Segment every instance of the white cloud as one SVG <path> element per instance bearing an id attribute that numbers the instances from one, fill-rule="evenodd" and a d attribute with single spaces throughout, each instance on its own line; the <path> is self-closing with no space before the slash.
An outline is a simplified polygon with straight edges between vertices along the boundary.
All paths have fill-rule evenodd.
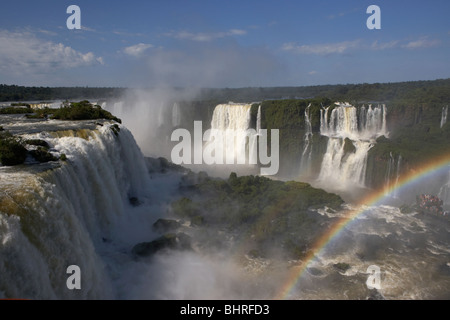
<path id="1" fill-rule="evenodd" d="M 164 35 L 170 37 L 177 39 L 197 41 L 200 42 L 205 42 L 226 37 L 233 36 L 238 36 L 245 35 L 247 32 L 241 29 L 232 29 L 226 32 L 206 33 L 200 32 L 198 33 L 194 33 L 186 31 L 174 32 L 165 33 Z"/>
<path id="2" fill-rule="evenodd" d="M 404 45 L 403 47 L 408 49 L 412 49 L 427 48 L 438 46 L 440 43 L 440 41 L 435 39 L 429 39 L 425 37 L 414 41 L 411 41 Z"/>
<path id="3" fill-rule="evenodd" d="M 81 25 L 81 30 L 82 30 L 90 32 L 98 32 L 98 31 L 92 28 L 88 27 L 87 27 L 83 25 L 82 27 Z"/>
<path id="4" fill-rule="evenodd" d="M 360 44 L 360 40 L 356 40 L 352 41 L 346 41 L 342 42 L 325 44 L 303 45 L 298 45 L 294 43 L 287 43 L 283 45 L 282 49 L 286 51 L 291 51 L 296 53 L 305 54 L 314 54 L 319 55 L 336 54 L 334 53 L 341 54 L 347 52 L 352 49 L 358 48 Z"/>
<path id="5" fill-rule="evenodd" d="M 12 32 L 4 30 L 0 30 L 0 63 L 0 72 L 16 75 L 39 73 L 47 73 L 59 69 L 67 69 L 88 66 L 98 63 L 102 64 L 104 60 L 100 57 L 96 57 L 92 52 L 84 53 L 77 51 L 72 48 L 61 43 L 57 43 L 40 39 L 30 32 Z"/>
<path id="6" fill-rule="evenodd" d="M 328 55 L 331 54 L 342 54 L 354 50 L 384 50 L 396 48 L 413 49 L 436 47 L 441 43 L 439 40 L 433 39 L 429 39 L 428 37 L 424 37 L 417 40 L 406 42 L 403 40 L 394 40 L 386 42 L 380 42 L 377 40 L 371 43 L 372 44 L 365 43 L 361 40 L 346 41 L 334 43 L 306 45 L 298 45 L 295 43 L 286 43 L 282 46 L 282 50 L 300 54 Z"/>
<path id="7" fill-rule="evenodd" d="M 141 56 L 146 50 L 153 47 L 153 45 L 149 44 L 140 43 L 135 45 L 127 47 L 123 49 L 123 52 L 130 56 L 137 57 Z"/>
<path id="8" fill-rule="evenodd" d="M 310 75 L 314 75 L 317 74 L 317 71 L 313 70 L 307 73 Z"/>
<path id="9" fill-rule="evenodd" d="M 399 45 L 399 41 L 397 40 L 392 40 L 394 41 L 387 42 L 381 43 L 383 42 L 374 41 L 371 46 L 370 48 L 374 50 L 382 50 L 394 48 L 398 46 Z"/>
<path id="10" fill-rule="evenodd" d="M 113 34 L 120 35 L 118 36 L 134 37 L 138 37 L 145 36 L 145 34 L 141 33 L 132 33 L 120 31 L 113 31 Z"/>

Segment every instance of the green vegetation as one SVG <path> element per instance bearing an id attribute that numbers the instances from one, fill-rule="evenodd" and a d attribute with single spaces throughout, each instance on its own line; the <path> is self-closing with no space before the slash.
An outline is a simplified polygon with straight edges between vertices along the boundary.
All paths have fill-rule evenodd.
<path id="1" fill-rule="evenodd" d="M 351 267 L 348 263 L 344 263 L 340 262 L 335 264 L 332 266 L 338 270 L 338 271 L 343 272 L 345 273 L 347 270 L 351 268 Z"/>
<path id="2" fill-rule="evenodd" d="M 27 103 L 22 103 L 23 102 L 19 103 L 11 103 L 11 107 L 24 107 L 31 108 L 31 105 Z"/>
<path id="3" fill-rule="evenodd" d="M 120 127 L 116 124 L 112 125 L 111 124 L 110 128 L 117 137 L 120 131 Z"/>
<path id="4" fill-rule="evenodd" d="M 45 162 L 54 161 L 59 160 L 55 157 L 49 152 L 47 148 L 42 147 L 38 147 L 37 149 L 29 151 L 30 155 L 37 161 L 42 163 Z"/>
<path id="5" fill-rule="evenodd" d="M 109 112 L 103 109 L 98 105 L 94 105 L 86 100 L 78 102 L 71 102 L 65 101 L 59 109 L 55 109 L 45 108 L 41 109 L 33 110 L 34 114 L 27 115 L 28 118 L 47 118 L 63 120 L 90 120 L 101 119 L 112 120 L 121 123 L 120 119 L 114 116 Z M 111 129 L 117 134 L 121 129 L 117 126 Z"/>
<path id="6" fill-rule="evenodd" d="M 54 111 L 56 109 L 51 109 L 47 107 L 44 107 L 46 108 L 33 110 L 34 113 L 32 114 L 27 114 L 26 117 L 31 119 L 35 118 L 36 119 L 45 119 L 49 117 Z"/>
<path id="7" fill-rule="evenodd" d="M 443 104 L 429 103 L 406 107 L 404 106 L 390 107 L 388 113 L 388 128 L 390 132 L 388 139 L 383 136 L 377 139 L 377 143 L 369 150 L 367 172 L 367 182 L 373 187 L 382 187 L 385 176 L 379 172 L 386 172 L 391 153 L 396 162 L 401 155 L 401 174 L 422 166 L 432 159 L 450 153 L 450 124 L 448 121 L 441 129 L 440 124 Z"/>
<path id="8" fill-rule="evenodd" d="M 29 87 L 13 85 L 0 85 L 0 101 L 40 101 L 74 99 L 97 99 L 100 97 L 105 98 L 112 98 L 120 96 L 124 91 L 126 89 L 118 88 L 101 88 L 79 87 L 58 87 L 54 88 L 46 87 Z"/>
<path id="9" fill-rule="evenodd" d="M 25 144 L 36 146 L 45 147 L 43 148 L 49 149 L 50 147 L 48 143 L 44 140 L 38 139 L 30 139 L 28 140 L 24 140 Z"/>
<path id="10" fill-rule="evenodd" d="M 308 86 L 292 87 L 277 87 L 229 88 L 220 88 L 216 89 L 208 88 L 202 89 L 199 96 L 201 100 L 209 100 L 215 103 L 234 101 L 256 101 L 282 99 L 295 99 L 325 97 L 334 100 L 355 103 L 375 101 L 395 103 L 400 102 L 412 104 L 417 103 L 438 103 L 450 101 L 450 79 L 439 79 L 431 81 L 415 81 L 391 83 L 371 83 Z M 61 87 L 28 87 L 13 85 L 0 85 L 0 101 L 33 101 L 74 99 L 95 99 L 102 98 L 107 99 L 121 96 L 127 89 L 121 88 Z"/>
<path id="11" fill-rule="evenodd" d="M 12 135 L 7 131 L 2 131 L 0 134 L 0 160 L 1 164 L 7 166 L 11 166 L 21 164 L 24 162 L 27 156 L 27 149 L 23 145 L 22 139 L 17 138 Z"/>
<path id="12" fill-rule="evenodd" d="M 32 108 L 28 107 L 23 107 L 25 108 L 19 107 L 6 107 L 4 108 L 0 108 L 0 114 L 22 114 L 33 113 L 34 111 Z"/>
<path id="13" fill-rule="evenodd" d="M 95 105 L 95 106 L 88 101 L 84 100 L 80 102 L 65 103 L 61 108 L 53 110 L 53 119 L 68 120 L 83 120 L 100 119 L 113 120 L 117 122 L 121 123 L 121 120 L 114 116 L 109 112 L 103 109 L 99 105 Z"/>
<path id="14" fill-rule="evenodd" d="M 222 229 L 239 231 L 239 234 L 249 236 L 255 241 L 259 251 L 264 252 L 263 243 L 267 241 L 281 241 L 280 246 L 284 246 L 290 256 L 298 257 L 298 248 L 304 248 L 306 243 L 316 236 L 317 229 L 321 227 L 321 220 L 318 214 L 314 213 L 310 210 L 326 206 L 338 209 L 344 201 L 337 195 L 328 193 L 323 190 L 314 188 L 305 183 L 291 181 L 287 182 L 272 180 L 268 178 L 259 176 L 245 176 L 239 177 L 233 172 L 227 180 L 204 177 L 188 188 L 187 195 L 172 203 L 172 208 L 175 215 L 183 219 L 189 219 L 192 225 L 214 227 Z M 286 243 L 294 244 L 288 247 Z"/>
<path id="15" fill-rule="evenodd" d="M 305 109 L 311 104 L 309 111 L 311 116 L 310 118 L 313 132 L 318 132 L 320 129 L 320 109 L 324 106 L 332 105 L 332 101 L 327 98 L 319 98 L 315 99 L 298 99 L 276 100 L 268 100 L 261 103 L 261 127 L 268 129 L 268 133 L 269 147 L 271 137 L 270 135 L 271 129 L 279 129 L 280 167 L 280 175 L 289 174 L 293 163 L 298 163 L 303 151 L 303 147 L 305 131 Z M 314 135 L 312 145 L 320 147 L 322 142 L 320 135 Z M 321 162 L 319 159 L 313 159 L 312 163 L 319 166 Z M 321 152 L 313 152 L 313 155 L 317 155 Z M 256 108 L 252 107 L 252 115 Z"/>
<path id="16" fill-rule="evenodd" d="M 39 139 L 24 140 L 11 134 L 9 131 L 0 131 L 0 163 L 5 166 L 12 166 L 22 164 L 24 163 L 28 155 L 32 157 L 40 163 L 59 160 L 48 151 L 50 147 L 46 141 Z M 66 160 L 66 157 L 63 153 L 60 157 L 61 160 Z"/>
<path id="17" fill-rule="evenodd" d="M 159 251 L 166 250 L 179 250 L 183 251 L 192 249 L 191 244 L 191 238 L 187 235 L 183 233 L 177 233 L 179 234 L 171 233 L 167 233 L 162 236 L 150 242 L 145 242 L 137 244 L 133 247 L 132 252 L 135 256 L 140 257 L 146 257 L 151 256 Z"/>

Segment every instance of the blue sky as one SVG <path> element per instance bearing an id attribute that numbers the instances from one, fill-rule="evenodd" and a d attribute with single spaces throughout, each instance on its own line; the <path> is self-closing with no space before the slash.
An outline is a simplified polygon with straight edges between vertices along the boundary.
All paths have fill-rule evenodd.
<path id="1" fill-rule="evenodd" d="M 16 0 L 2 2 L 0 14 L 0 83 L 39 86 L 111 86 L 134 87 L 164 86 L 203 87 L 293 86 L 347 83 L 364 83 L 427 80 L 450 77 L 450 0 L 413 1 L 388 0 L 317 1 L 245 1 L 227 1 L 223 0 L 195 1 L 152 0 L 148 1 L 104 1 L 60 0 L 28 1 Z M 67 7 L 74 4 L 81 8 L 81 30 L 70 30 L 66 27 Z M 381 30 L 369 30 L 365 24 L 370 15 L 365 10 L 373 4 L 381 8 Z"/>

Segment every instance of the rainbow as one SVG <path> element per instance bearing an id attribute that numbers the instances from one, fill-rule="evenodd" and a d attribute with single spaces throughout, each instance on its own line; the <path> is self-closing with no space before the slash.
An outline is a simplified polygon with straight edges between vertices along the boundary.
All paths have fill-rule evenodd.
<path id="1" fill-rule="evenodd" d="M 311 262 L 322 253 L 325 247 L 336 238 L 345 227 L 357 217 L 367 211 L 361 208 L 365 206 L 375 206 L 390 193 L 394 191 L 408 186 L 424 178 L 434 174 L 444 168 L 450 165 L 450 153 L 438 157 L 420 167 L 420 169 L 400 177 L 398 183 L 394 189 L 390 188 L 382 188 L 364 198 L 357 206 L 359 209 L 348 212 L 333 225 L 313 244 L 312 248 L 301 264 L 291 269 L 286 279 L 283 283 L 275 297 L 278 300 L 287 298 L 295 285 Z"/>

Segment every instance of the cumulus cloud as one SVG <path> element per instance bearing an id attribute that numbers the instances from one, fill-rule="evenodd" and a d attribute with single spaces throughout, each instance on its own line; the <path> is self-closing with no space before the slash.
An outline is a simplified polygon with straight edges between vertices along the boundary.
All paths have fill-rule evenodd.
<path id="1" fill-rule="evenodd" d="M 245 30 L 237 29 L 232 29 L 225 32 L 207 33 L 202 32 L 194 33 L 186 31 L 172 32 L 166 33 L 163 35 L 177 39 L 185 40 L 189 40 L 201 42 L 206 42 L 226 37 L 233 36 L 239 36 L 244 35 L 247 33 Z"/>
<path id="2" fill-rule="evenodd" d="M 140 43 L 135 45 L 127 47 L 123 49 L 123 52 L 130 56 L 137 57 L 141 56 L 146 50 L 153 47 L 153 45 L 149 44 Z"/>
<path id="3" fill-rule="evenodd" d="M 295 53 L 306 54 L 324 55 L 331 54 L 342 54 L 347 52 L 360 46 L 360 40 L 356 40 L 352 41 L 348 41 L 333 43 L 324 44 L 302 45 L 298 45 L 294 43 L 287 43 L 283 45 L 282 50 L 286 51 L 290 51 Z"/>
<path id="4" fill-rule="evenodd" d="M 53 71 L 57 69 L 68 69 L 97 64 L 104 64 L 103 57 L 97 57 L 91 52 L 83 53 L 61 43 L 57 43 L 40 39 L 30 32 L 12 32 L 5 30 L 0 30 L 0 43 L 3 43 L 0 47 L 0 72 L 9 73 L 14 75 L 40 73 L 45 73 Z"/>

